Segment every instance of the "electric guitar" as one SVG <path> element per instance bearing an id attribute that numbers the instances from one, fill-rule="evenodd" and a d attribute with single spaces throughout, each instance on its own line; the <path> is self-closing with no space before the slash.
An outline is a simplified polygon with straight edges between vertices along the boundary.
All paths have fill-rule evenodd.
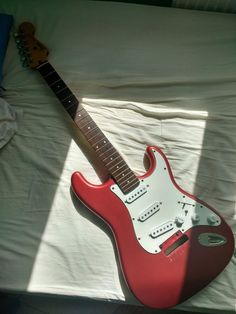
<path id="1" fill-rule="evenodd" d="M 101 185 L 94 185 L 89 182 L 79 172 L 73 173 L 71 181 L 73 191 L 86 206 L 108 224 L 114 234 L 122 270 L 128 286 L 139 301 L 147 306 L 155 308 L 166 308 L 175 306 L 192 296 L 207 285 L 223 270 L 230 260 L 234 249 L 234 238 L 231 230 L 221 215 L 214 209 L 194 196 L 184 191 L 175 181 L 168 160 L 164 154 L 158 147 L 152 146 L 147 147 L 146 152 L 149 162 L 149 168 L 144 176 L 137 176 L 82 106 L 49 62 L 47 48 L 34 37 L 35 29 L 31 23 L 26 22 L 19 25 L 19 30 L 15 37 L 24 65 L 36 70 L 40 73 L 92 147 L 110 175 L 109 179 Z"/>

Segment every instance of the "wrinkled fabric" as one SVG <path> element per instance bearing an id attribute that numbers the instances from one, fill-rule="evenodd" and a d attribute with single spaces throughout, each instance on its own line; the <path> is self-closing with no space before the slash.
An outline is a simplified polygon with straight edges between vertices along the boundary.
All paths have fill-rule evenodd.
<path id="1" fill-rule="evenodd" d="M 9 142 L 8 141 L 12 138 L 15 133 L 17 129 L 17 123 L 16 114 L 13 108 L 11 108 L 9 104 L 4 100 L 0 97 L 0 149 L 5 145 Z"/>
<path id="2" fill-rule="evenodd" d="M 106 2 L 88 1 L 70 1 L 58 6 L 56 1 L 41 1 L 37 8 L 34 1 L 23 0 L 19 2 L 0 4 L 0 10 L 14 15 L 16 25 L 26 19 L 34 22 L 36 26 L 36 37 L 49 48 L 49 60 L 113 144 L 137 174 L 144 174 L 143 157 L 147 145 L 158 145 L 168 157 L 176 181 L 185 190 L 194 194 L 217 209 L 230 225 L 235 233 L 236 205 L 236 77 L 235 51 L 236 47 L 236 20 L 234 15 Z M 6 147 L 1 151 L 0 166 L 0 289 L 60 294 L 107 300 L 117 300 L 132 304 L 138 304 L 126 286 L 119 265 L 119 261 L 112 235 L 108 227 L 79 202 L 73 195 L 70 184 L 71 174 L 75 171 L 82 172 L 88 181 L 98 184 L 106 178 L 106 174 L 82 136 L 37 72 L 21 67 L 13 39 L 11 39 L 5 63 L 4 85 L 7 89 L 6 100 L 19 112 L 18 131 Z M 210 285 L 183 304 L 180 308 L 198 310 L 235 310 L 236 272 L 234 256 L 227 267 Z"/>

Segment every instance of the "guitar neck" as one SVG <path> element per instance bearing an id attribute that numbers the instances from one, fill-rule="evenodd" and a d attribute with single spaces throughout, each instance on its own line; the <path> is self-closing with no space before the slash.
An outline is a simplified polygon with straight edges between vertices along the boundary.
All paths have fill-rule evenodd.
<path id="1" fill-rule="evenodd" d="M 90 144 L 95 151 L 98 157 L 103 163 L 109 173 L 125 195 L 135 189 L 139 184 L 139 180 L 118 152 L 113 146 L 94 121 L 65 83 L 49 62 L 45 62 L 36 68 L 43 77 L 48 85 L 55 94 L 63 106 Z"/>

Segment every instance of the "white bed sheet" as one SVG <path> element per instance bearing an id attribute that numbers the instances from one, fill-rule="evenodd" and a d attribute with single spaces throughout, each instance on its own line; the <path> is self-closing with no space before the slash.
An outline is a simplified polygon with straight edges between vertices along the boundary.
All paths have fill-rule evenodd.
<path id="1" fill-rule="evenodd" d="M 56 1 L 41 1 L 36 6 L 34 1 L 0 1 L 0 11 L 13 14 L 16 26 L 25 19 L 33 22 L 37 28 L 37 37 L 50 49 L 49 59 L 117 149 L 121 152 L 134 171 L 140 174 L 144 173 L 142 161 L 146 145 L 157 145 L 162 148 L 169 159 L 175 177 L 180 186 L 217 208 L 236 233 L 236 104 L 236 15 L 203 12 L 106 2 L 80 1 L 65 1 L 63 6 Z M 101 182 L 97 174 L 104 177 L 92 153 L 38 73 L 21 67 L 13 39 L 11 38 L 4 67 L 4 85 L 7 90 L 4 96 L 17 113 L 18 129 L 14 137 L 0 152 L 0 290 L 37 292 L 68 295 L 138 304 L 126 287 L 118 266 L 116 253 L 109 228 L 80 205 L 70 190 L 70 177 L 74 171 L 79 170 L 93 183 Z M 205 289 L 178 307 L 183 309 L 226 310 L 236 311 L 236 255 L 225 270 Z"/>

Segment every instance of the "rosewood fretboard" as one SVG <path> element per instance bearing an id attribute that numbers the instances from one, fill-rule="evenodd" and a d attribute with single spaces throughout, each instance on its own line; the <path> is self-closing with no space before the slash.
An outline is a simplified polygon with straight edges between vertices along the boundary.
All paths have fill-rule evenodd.
<path id="1" fill-rule="evenodd" d="M 37 68 L 49 86 L 55 94 L 71 117 L 95 151 L 97 155 L 107 169 L 109 173 L 118 185 L 123 193 L 127 194 L 136 188 L 139 184 L 139 180 L 118 152 L 99 128 L 88 113 L 79 102 L 75 96 L 49 62 L 45 62 Z"/>

